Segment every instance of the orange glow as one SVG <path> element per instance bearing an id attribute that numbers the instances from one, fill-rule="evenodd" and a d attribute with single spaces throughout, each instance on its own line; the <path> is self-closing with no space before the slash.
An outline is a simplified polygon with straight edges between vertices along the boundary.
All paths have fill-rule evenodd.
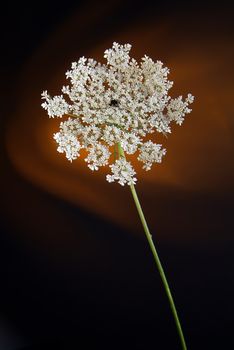
<path id="1" fill-rule="evenodd" d="M 187 20 L 183 27 L 176 26 L 178 18 L 166 19 L 162 24 L 154 21 L 139 24 L 116 35 L 89 49 L 79 50 L 79 42 L 76 47 L 68 45 L 75 43 L 77 34 L 74 30 L 74 23 L 78 22 L 79 14 L 51 38 L 31 60 L 23 73 L 19 86 L 20 99 L 17 114 L 8 127 L 6 141 L 10 159 L 19 172 L 32 182 L 52 193 L 133 230 L 139 226 L 128 189 L 107 183 L 105 179 L 107 168 L 94 173 L 89 170 L 81 158 L 71 164 L 66 160 L 64 155 L 57 153 L 53 135 L 58 129 L 60 120 L 49 119 L 40 105 L 40 92 L 46 88 L 52 95 L 60 93 L 60 88 L 65 82 L 64 74 L 72 61 L 84 55 L 101 61 L 104 49 L 110 47 L 113 41 L 124 43 L 128 42 L 133 44 L 132 55 L 138 59 L 146 53 L 152 58 L 162 60 L 171 70 L 170 79 L 175 82 L 171 94 L 176 96 L 190 92 L 195 96 L 192 113 L 188 115 L 182 127 L 175 126 L 171 135 L 166 138 L 159 136 L 157 140 L 167 148 L 167 154 L 161 165 L 155 165 L 150 172 L 142 171 L 139 164 L 134 164 L 138 172 L 138 182 L 137 187 L 142 195 L 146 214 L 151 216 L 151 223 L 157 225 L 157 219 L 166 209 L 161 207 L 160 199 L 164 198 L 164 206 L 167 202 L 168 191 L 178 191 L 194 193 L 198 191 L 217 193 L 230 190 L 234 171 L 232 166 L 233 152 L 233 106 L 232 99 L 234 95 L 233 81 L 229 75 L 229 68 L 232 64 L 233 46 L 229 40 L 220 33 L 211 37 L 196 35 L 196 24 Z M 202 19 L 199 25 L 202 31 Z"/>

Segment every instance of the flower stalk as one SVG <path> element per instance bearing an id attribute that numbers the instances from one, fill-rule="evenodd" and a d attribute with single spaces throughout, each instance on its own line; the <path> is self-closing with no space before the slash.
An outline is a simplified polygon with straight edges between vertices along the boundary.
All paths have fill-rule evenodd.
<path id="1" fill-rule="evenodd" d="M 136 208 L 140 218 L 144 231 L 152 253 L 158 270 L 161 277 L 164 288 L 169 301 L 170 306 L 174 319 L 178 333 L 180 338 L 181 344 L 183 350 L 187 350 L 187 348 L 181 325 L 176 308 L 168 282 L 163 268 L 158 254 L 149 229 L 138 197 L 136 190 L 134 185 L 133 184 L 129 186 L 135 203 Z M 125 158 L 125 154 L 119 142 L 118 145 L 119 156 Z"/>

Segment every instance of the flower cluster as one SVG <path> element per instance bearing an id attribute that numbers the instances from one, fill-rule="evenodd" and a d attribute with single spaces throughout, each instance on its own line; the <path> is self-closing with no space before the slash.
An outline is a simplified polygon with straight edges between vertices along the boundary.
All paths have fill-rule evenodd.
<path id="1" fill-rule="evenodd" d="M 76 62 L 72 63 L 71 69 L 65 74 L 71 85 L 63 86 L 62 95 L 51 97 L 45 90 L 42 94 L 43 101 L 42 106 L 47 112 L 50 117 L 60 117 L 67 116 L 67 121 L 61 122 L 60 131 L 53 136 L 58 145 L 57 151 L 65 154 L 67 159 L 71 161 L 79 157 L 81 148 L 87 151 L 85 160 L 91 170 L 96 170 L 110 163 L 111 175 L 107 175 L 108 182 L 117 181 L 122 185 L 126 184 L 130 185 L 136 183 L 135 172 L 130 162 L 123 155 L 138 153 L 138 161 L 142 162 L 144 170 L 150 170 L 153 163 L 160 163 L 166 152 L 161 145 L 145 139 L 147 135 L 156 132 L 166 134 L 171 132 L 171 121 L 181 125 L 186 114 L 192 112 L 189 107 L 194 98 L 190 93 L 184 101 L 181 96 L 174 99 L 169 96 L 168 92 L 173 83 L 168 80 L 169 69 L 163 66 L 162 62 L 153 60 L 145 55 L 139 63 L 128 55 L 132 46 L 128 44 L 122 45 L 114 42 L 112 48 L 105 51 L 104 57 L 108 63 L 101 64 L 92 59 L 81 58 Z M 117 146 L 124 151 L 117 157 L 112 157 L 111 149 Z"/>

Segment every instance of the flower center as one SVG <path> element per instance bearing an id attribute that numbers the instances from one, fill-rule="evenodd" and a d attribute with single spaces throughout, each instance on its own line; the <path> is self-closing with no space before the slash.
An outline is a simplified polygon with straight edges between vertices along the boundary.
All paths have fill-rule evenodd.
<path id="1" fill-rule="evenodd" d="M 110 101 L 110 106 L 116 107 L 120 104 L 119 103 L 117 100 L 113 99 Z"/>

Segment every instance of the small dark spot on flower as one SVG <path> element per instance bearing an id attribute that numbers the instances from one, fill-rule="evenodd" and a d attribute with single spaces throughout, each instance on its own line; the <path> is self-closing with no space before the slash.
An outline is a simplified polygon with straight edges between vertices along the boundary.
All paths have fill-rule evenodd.
<path id="1" fill-rule="evenodd" d="M 118 101 L 114 99 L 112 101 L 111 99 L 110 106 L 117 107 L 118 105 Z"/>

